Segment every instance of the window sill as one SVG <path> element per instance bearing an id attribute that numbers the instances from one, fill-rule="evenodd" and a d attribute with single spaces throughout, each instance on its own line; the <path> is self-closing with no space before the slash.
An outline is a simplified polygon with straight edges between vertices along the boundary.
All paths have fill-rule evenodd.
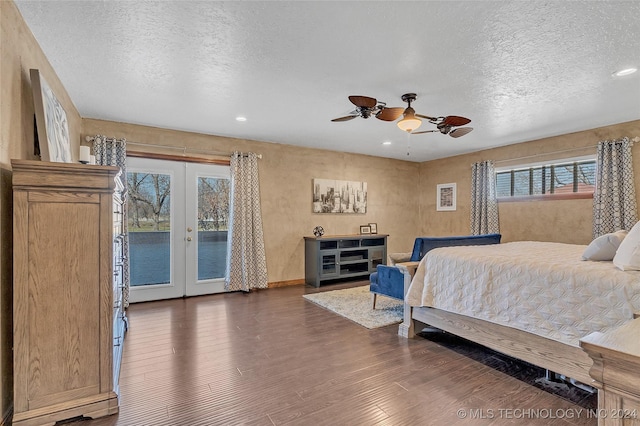
<path id="1" fill-rule="evenodd" d="M 574 199 L 593 199 L 593 192 L 578 192 L 576 193 L 545 194 L 543 195 L 521 196 L 507 197 L 501 197 L 496 200 L 500 203 L 507 202 L 518 202 L 541 201 L 571 200 Z"/>

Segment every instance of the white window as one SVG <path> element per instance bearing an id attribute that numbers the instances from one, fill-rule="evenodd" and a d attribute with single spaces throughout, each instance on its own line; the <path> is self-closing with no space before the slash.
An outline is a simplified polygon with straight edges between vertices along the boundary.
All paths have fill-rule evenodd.
<path id="1" fill-rule="evenodd" d="M 502 201 L 530 199 L 587 198 L 592 197 L 595 189 L 596 169 L 596 160 L 592 157 L 581 157 L 572 159 L 565 159 L 542 164 L 540 163 L 496 169 L 496 177 L 497 197 Z"/>

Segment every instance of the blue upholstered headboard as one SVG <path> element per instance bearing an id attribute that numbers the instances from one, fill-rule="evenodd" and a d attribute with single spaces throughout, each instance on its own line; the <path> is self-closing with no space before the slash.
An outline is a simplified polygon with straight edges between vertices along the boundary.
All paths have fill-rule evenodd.
<path id="1" fill-rule="evenodd" d="M 462 236 L 436 237 L 420 237 L 416 238 L 411 258 L 410 261 L 420 261 L 426 253 L 435 248 L 454 246 L 477 245 L 499 244 L 501 239 L 501 234 L 484 234 L 486 235 Z"/>

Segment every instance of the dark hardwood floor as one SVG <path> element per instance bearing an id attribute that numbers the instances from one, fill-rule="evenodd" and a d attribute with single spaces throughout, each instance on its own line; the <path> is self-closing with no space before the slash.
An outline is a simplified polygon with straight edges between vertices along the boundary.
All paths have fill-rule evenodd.
<path id="1" fill-rule="evenodd" d="M 243 294 L 235 293 L 135 304 L 128 309 L 130 329 L 126 337 L 120 380 L 120 414 L 99 419 L 72 422 L 84 425 L 396 425 L 597 425 L 596 418 L 588 418 L 587 408 L 594 406 L 595 396 L 570 399 L 555 395 L 505 372 L 503 360 L 492 355 L 482 355 L 482 349 L 459 340 L 418 338 L 409 340 L 397 336 L 397 325 L 369 330 L 303 299 L 305 293 L 343 288 L 354 283 L 333 285 L 317 289 L 306 286 L 283 287 Z M 517 370 L 532 371 L 527 368 L 513 367 Z"/>

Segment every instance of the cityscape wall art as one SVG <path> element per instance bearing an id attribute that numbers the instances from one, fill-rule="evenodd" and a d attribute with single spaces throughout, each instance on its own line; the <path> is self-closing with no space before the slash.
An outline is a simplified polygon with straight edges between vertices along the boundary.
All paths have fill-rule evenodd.
<path id="1" fill-rule="evenodd" d="M 352 214 L 362 214 L 366 213 L 367 203 L 367 182 L 348 181 L 327 179 L 317 179 L 313 178 L 313 213 Z"/>

